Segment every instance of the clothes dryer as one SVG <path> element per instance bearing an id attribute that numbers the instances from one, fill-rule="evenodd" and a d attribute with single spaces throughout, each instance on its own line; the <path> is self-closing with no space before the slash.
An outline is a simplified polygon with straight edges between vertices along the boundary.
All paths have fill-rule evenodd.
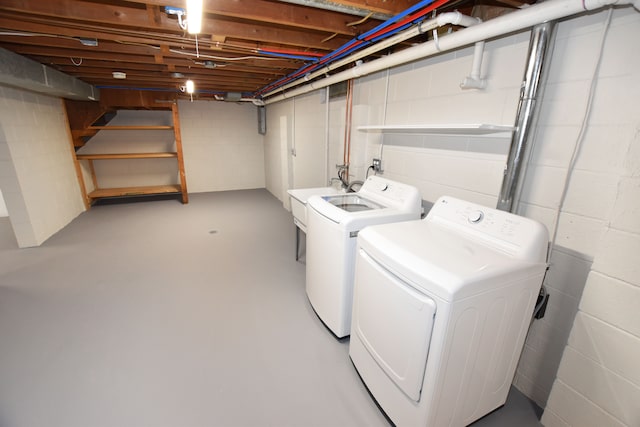
<path id="1" fill-rule="evenodd" d="M 397 426 L 441 427 L 446 426 L 466 426 L 505 403 L 532 317 L 535 303 L 545 274 L 548 237 L 547 229 L 536 221 L 449 197 L 443 197 L 437 201 L 424 220 L 368 227 L 359 233 L 349 354 L 357 371 L 380 406 Z"/>

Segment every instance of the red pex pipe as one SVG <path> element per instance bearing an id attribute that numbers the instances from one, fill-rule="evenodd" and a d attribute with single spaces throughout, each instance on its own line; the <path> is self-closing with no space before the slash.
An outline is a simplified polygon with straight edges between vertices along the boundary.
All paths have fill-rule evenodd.
<path id="1" fill-rule="evenodd" d="M 448 2 L 450 0 L 438 0 L 419 12 L 413 15 L 411 15 L 398 22 L 387 27 L 382 30 L 367 37 L 366 40 L 374 39 L 389 32 L 393 30 L 401 27 L 418 19 L 437 8 Z"/>
<path id="2" fill-rule="evenodd" d="M 404 19 L 362 39 L 357 39 L 352 45 L 344 46 L 338 50 L 330 53 L 317 62 L 309 65 L 288 76 L 283 80 L 268 86 L 260 90 L 259 93 L 265 93 L 274 88 L 282 86 L 308 72 L 313 71 L 328 62 L 332 62 L 333 58 L 348 50 L 352 49 L 359 46 L 369 40 L 377 38 L 418 19 L 437 8 L 447 3 L 450 0 L 437 0 L 418 12 L 405 18 Z"/>
<path id="3" fill-rule="evenodd" d="M 285 54 L 294 55 L 306 56 L 321 57 L 325 55 L 325 54 L 313 52 L 303 52 L 291 50 L 281 49 L 274 49 L 270 48 L 268 49 L 259 49 L 259 52 L 264 52 L 268 53 L 268 52 Z"/>

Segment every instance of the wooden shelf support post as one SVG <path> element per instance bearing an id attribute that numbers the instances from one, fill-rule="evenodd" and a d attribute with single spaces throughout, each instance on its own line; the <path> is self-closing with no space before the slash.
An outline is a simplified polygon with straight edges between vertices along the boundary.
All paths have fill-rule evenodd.
<path id="1" fill-rule="evenodd" d="M 175 136 L 175 145 L 177 156 L 179 174 L 180 184 L 182 196 L 182 201 L 184 204 L 188 203 L 188 195 L 186 177 L 183 158 L 182 142 L 181 137 L 181 131 L 178 108 L 177 101 L 172 104 L 173 127 Z"/>

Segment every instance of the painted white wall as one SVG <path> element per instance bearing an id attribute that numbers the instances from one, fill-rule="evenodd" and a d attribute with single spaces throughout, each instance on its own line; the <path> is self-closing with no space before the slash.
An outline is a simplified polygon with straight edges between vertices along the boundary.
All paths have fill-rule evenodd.
<path id="1" fill-rule="evenodd" d="M 640 250 L 640 107 L 637 101 L 640 97 L 640 51 L 630 41 L 640 39 L 640 13 L 624 9 L 615 11 L 605 42 L 599 74 L 596 80 L 593 106 L 575 167 L 570 174 L 570 187 L 559 220 L 557 257 L 552 258 L 552 265 L 564 265 L 564 271 L 549 278 L 548 282 L 561 296 L 561 304 L 572 307 L 579 301 L 579 309 L 568 339 L 543 418 L 545 426 L 640 426 L 640 305 L 640 269 L 638 265 Z M 533 154 L 533 178 L 529 187 L 530 206 L 524 210 L 545 218 L 554 215 L 545 208 L 554 200 L 555 188 L 542 188 L 544 182 L 552 183 L 564 177 L 580 127 L 603 32 L 606 11 L 565 23 L 558 34 L 558 58 L 546 100 L 541 139 L 545 141 Z M 564 310 L 534 326 L 530 342 L 543 340 L 550 330 L 572 318 L 571 312 Z M 530 358 L 524 363 L 543 366 L 545 346 L 557 352 L 559 343 L 545 344 L 539 348 L 540 354 L 529 353 Z M 572 276 L 587 280 L 582 296 Z M 569 268 L 579 273 L 570 274 Z"/>
<path id="2" fill-rule="evenodd" d="M 7 87 L 0 87 L 0 183 L 12 226 L 19 246 L 26 247 L 38 246 L 85 210 L 77 179 L 71 151 L 70 137 L 62 100 L 56 98 Z"/>
<path id="3" fill-rule="evenodd" d="M 250 103 L 240 103 L 201 101 L 179 101 L 179 109 L 184 159 L 188 191 L 195 192 L 220 191 L 259 188 L 265 188 L 264 136 L 258 133 L 258 118 L 257 107 Z"/>
<path id="4" fill-rule="evenodd" d="M 354 130 L 360 125 L 480 123 L 513 125 L 529 42 L 529 31 L 487 42 L 482 71 L 489 83 L 484 91 L 462 91 L 458 85 L 471 71 L 472 47 L 448 53 L 358 79 L 355 84 L 351 163 L 351 179 L 362 179 L 373 157 L 382 157 L 385 177 L 415 185 L 421 190 L 423 199 L 430 202 L 445 194 L 495 207 L 510 140 L 508 136 L 470 137 L 422 135 L 384 135 Z M 571 184 L 559 222 L 557 243 L 546 282 L 551 298 L 545 319 L 533 323 L 514 381 L 514 385 L 542 407 L 546 405 L 588 276 L 589 280 L 585 297 L 591 292 L 591 265 L 597 253 L 607 253 L 612 260 L 618 252 L 638 255 L 638 236 L 628 231 L 610 232 L 615 205 L 626 223 L 634 221 L 637 225 L 639 160 L 640 108 L 635 100 L 640 99 L 640 52 L 631 41 L 638 40 L 639 13 L 630 8 L 616 10 L 603 57 L 603 64 L 584 145 L 572 174 Z M 586 103 L 590 74 L 599 55 L 597 48 L 606 13 L 594 13 L 560 23 L 537 135 L 518 213 L 542 221 L 553 235 L 562 186 L 566 177 L 573 144 L 577 137 Z M 615 313 L 617 306 L 637 326 L 640 303 L 636 294 L 638 282 L 636 277 L 622 282 L 634 284 L 628 300 L 616 291 L 601 303 Z M 330 112 L 330 153 L 343 117 L 335 103 Z M 623 348 L 638 360 L 637 333 L 627 329 Z M 572 391 L 571 403 L 564 411 L 579 412 L 584 400 L 569 381 L 567 388 Z M 620 382 L 636 381 L 627 369 Z M 614 287 L 600 284 L 600 292 L 608 293 Z M 591 367 L 578 374 L 589 379 Z M 268 112 L 279 107 L 279 103 L 268 106 Z M 590 304 L 601 305 L 594 296 Z M 267 170 L 273 158 L 266 158 Z M 568 425 L 588 425 L 568 421 Z"/>

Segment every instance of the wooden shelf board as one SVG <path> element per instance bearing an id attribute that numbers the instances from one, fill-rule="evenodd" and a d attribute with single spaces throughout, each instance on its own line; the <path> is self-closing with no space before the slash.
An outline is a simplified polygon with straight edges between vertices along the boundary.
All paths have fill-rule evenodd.
<path id="1" fill-rule="evenodd" d="M 78 160 L 93 160 L 116 159 L 136 159 L 159 158 L 173 158 L 177 157 L 177 152 L 154 152 L 152 153 L 112 153 L 90 154 L 77 154 L 76 156 Z"/>
<path id="2" fill-rule="evenodd" d="M 402 133 L 452 135 L 465 135 L 476 136 L 514 132 L 514 126 L 485 124 L 434 124 L 432 125 L 390 125 L 368 126 L 362 126 L 358 127 L 358 131 L 363 131 L 387 133 Z"/>
<path id="3" fill-rule="evenodd" d="M 162 125 L 156 125 L 152 126 L 91 126 L 86 129 L 93 130 L 172 130 L 174 126 Z"/>
<path id="4" fill-rule="evenodd" d="M 182 191 L 180 185 L 159 185 L 157 186 L 139 186 L 133 187 L 111 188 L 106 188 L 96 189 L 87 195 L 91 198 L 111 197 L 124 196 L 129 196 L 172 193 L 181 193 Z"/>

